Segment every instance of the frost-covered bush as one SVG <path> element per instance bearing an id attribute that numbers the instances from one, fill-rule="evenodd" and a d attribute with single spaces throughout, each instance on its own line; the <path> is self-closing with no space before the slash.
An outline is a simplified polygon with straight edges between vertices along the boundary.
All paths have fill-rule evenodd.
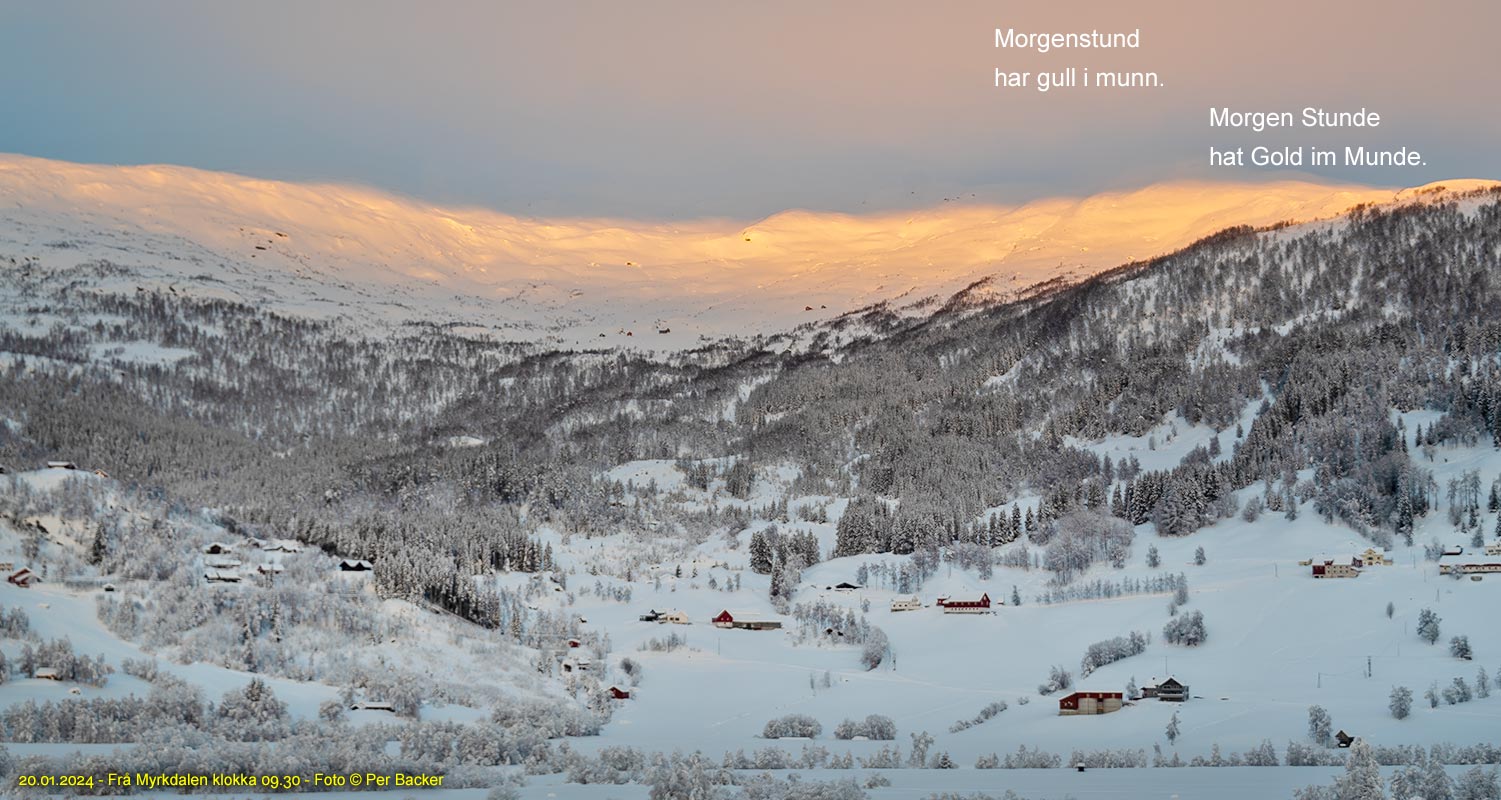
<path id="1" fill-rule="evenodd" d="M 768 721 L 764 727 L 762 734 L 763 738 L 774 739 L 794 737 L 815 738 L 822 732 L 822 726 L 817 720 L 810 716 L 802 714 L 790 714 Z"/>
<path id="2" fill-rule="evenodd" d="M 1176 617 L 1164 626 L 1163 635 L 1165 641 L 1186 646 L 1196 646 L 1202 643 L 1207 637 L 1202 611 L 1195 611 Z"/>
<path id="3" fill-rule="evenodd" d="M 891 718 L 883 715 L 868 715 L 864 720 L 858 721 L 851 719 L 845 719 L 835 728 L 834 737 L 841 740 L 847 740 L 862 736 L 871 740 L 888 741 L 895 739 L 897 730 L 895 723 Z"/>
<path id="4" fill-rule="evenodd" d="M 1144 652 L 1149 640 L 1148 634 L 1134 631 L 1125 636 L 1119 636 L 1089 645 L 1081 662 L 1081 677 L 1087 677 L 1098 667 Z"/>
<path id="5" fill-rule="evenodd" d="M 1451 705 L 1468 702 L 1474 697 L 1471 689 L 1462 677 L 1456 677 L 1451 684 L 1443 690 L 1442 695 L 1445 702 Z"/>
<path id="6" fill-rule="evenodd" d="M 880 628 L 872 626 L 862 648 L 861 663 L 868 670 L 873 670 L 881 664 L 889 646 L 888 638 Z"/>
<path id="7" fill-rule="evenodd" d="M 798 780 L 793 778 L 780 779 L 764 773 L 741 782 L 742 800 L 863 800 L 868 796 L 853 778 L 830 782 Z"/>
<path id="8" fill-rule="evenodd" d="M 575 736 L 593 736 L 599 734 L 602 723 L 597 716 L 574 705 L 531 701 L 509 701 L 497 705 L 492 712 L 491 721 L 495 724 L 514 732 L 524 732 L 548 739 Z"/>
<path id="9" fill-rule="evenodd" d="M 1043 567 L 1055 573 L 1054 582 L 1061 585 L 1070 582 L 1075 575 L 1086 570 L 1097 561 L 1123 564 L 1135 535 L 1131 527 L 1123 520 L 1090 511 L 1073 511 L 1051 523 L 1051 533 L 1043 558 Z"/>
<path id="10" fill-rule="evenodd" d="M 949 728 L 949 733 L 957 733 L 990 720 L 1007 709 L 1008 705 L 1002 699 L 989 704 L 983 708 L 972 718 L 958 721 Z"/>
<path id="11" fill-rule="evenodd" d="M 1061 766 L 1063 760 L 1057 754 L 1049 753 L 1036 748 L 1029 749 L 1026 745 L 1019 745 L 1017 751 L 1007 754 L 1002 760 L 1001 768 L 1010 769 L 1055 769 Z"/>
<path id="12" fill-rule="evenodd" d="M 224 738 L 236 741 L 271 741 L 286 737 L 290 732 L 290 722 L 286 703 L 276 698 L 271 688 L 259 678 L 253 678 L 245 686 L 227 691 L 218 706 L 215 732 Z"/>
<path id="13" fill-rule="evenodd" d="M 1045 683 L 1040 684 L 1037 691 L 1041 695 L 1046 696 L 1058 691 L 1070 688 L 1073 684 L 1073 679 L 1071 673 L 1061 665 L 1054 665 L 1050 670 L 1049 678 Z"/>

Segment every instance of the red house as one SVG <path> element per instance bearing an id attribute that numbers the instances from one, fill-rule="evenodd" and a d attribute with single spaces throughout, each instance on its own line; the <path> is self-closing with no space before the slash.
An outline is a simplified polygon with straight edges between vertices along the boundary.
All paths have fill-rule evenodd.
<path id="1" fill-rule="evenodd" d="M 631 692 L 628 690 L 623 690 L 612 685 L 608 690 L 611 698 L 617 700 L 631 699 Z"/>
<path id="2" fill-rule="evenodd" d="M 733 627 L 734 621 L 733 615 L 727 610 L 723 610 L 711 620 L 712 624 L 718 627 L 727 628 Z"/>
<path id="3" fill-rule="evenodd" d="M 1059 715 L 1066 715 L 1104 714 L 1120 710 L 1123 703 L 1123 692 L 1083 692 L 1072 692 L 1059 700 Z"/>
<path id="4" fill-rule="evenodd" d="M 7 579 L 9 582 L 22 588 L 29 588 L 34 583 L 40 580 L 38 576 L 28 568 L 23 568 L 10 575 Z"/>
<path id="5" fill-rule="evenodd" d="M 943 608 L 945 613 L 981 613 L 988 612 L 991 607 L 991 601 L 986 592 L 977 600 L 956 600 L 949 598 L 937 598 L 937 605 Z"/>

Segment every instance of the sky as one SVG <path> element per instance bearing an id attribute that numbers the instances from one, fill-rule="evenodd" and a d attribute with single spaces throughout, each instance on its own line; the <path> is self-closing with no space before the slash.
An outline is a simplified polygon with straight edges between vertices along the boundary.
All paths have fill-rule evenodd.
<path id="1" fill-rule="evenodd" d="M 1404 187 L 1454 177 L 1501 178 L 1500 4 L 1486 0 L 1213 3 L 1191 2 L 810 2 L 705 3 L 700 0 L 621 2 L 238 2 L 0 2 L 0 151 L 89 163 L 177 164 L 277 179 L 356 182 L 439 203 L 481 206 L 519 215 L 656 219 L 757 218 L 791 208 L 862 213 L 968 200 L 1007 202 L 1136 187 L 1168 179 L 1288 177 L 1267 169 L 1207 166 L 1209 147 L 1318 145 L 1416 148 L 1427 164 L 1409 168 L 1336 167 L 1301 170 L 1332 181 Z M 1379 111 L 1384 121 L 1377 129 L 1321 133 L 1299 129 L 1259 134 L 1209 129 L 1211 107 L 1300 111 L 1305 106 Z M 1049 71 L 1070 67 L 1157 72 L 1163 85 L 1154 89 L 996 90 L 994 70 Z M 1142 31 L 1139 50 L 1019 52 L 994 47 L 996 27 L 1032 31 Z"/>

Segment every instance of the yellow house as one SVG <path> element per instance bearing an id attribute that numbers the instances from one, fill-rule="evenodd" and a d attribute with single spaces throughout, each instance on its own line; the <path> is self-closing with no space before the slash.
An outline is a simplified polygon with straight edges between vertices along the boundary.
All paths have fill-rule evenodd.
<path id="1" fill-rule="evenodd" d="M 1374 547 L 1368 547 L 1364 552 L 1357 555 L 1356 558 L 1363 567 L 1383 565 L 1389 566 L 1393 564 L 1393 560 L 1387 556 L 1385 550 L 1379 550 Z"/>

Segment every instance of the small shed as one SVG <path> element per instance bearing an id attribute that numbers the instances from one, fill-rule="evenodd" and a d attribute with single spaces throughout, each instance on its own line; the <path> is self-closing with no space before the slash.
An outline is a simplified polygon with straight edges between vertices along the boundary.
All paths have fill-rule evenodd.
<path id="1" fill-rule="evenodd" d="M 561 663 L 563 673 L 587 672 L 592 670 L 592 660 L 580 657 L 564 659 Z"/>
<path id="2" fill-rule="evenodd" d="M 78 470 L 78 468 L 75 462 L 63 460 L 50 460 L 46 462 L 46 468 L 51 469 Z"/>
<path id="3" fill-rule="evenodd" d="M 212 542 L 203 548 L 203 553 L 207 555 L 225 555 L 233 552 L 235 548 L 231 545 L 218 542 Z"/>
<path id="4" fill-rule="evenodd" d="M 207 569 L 204 573 L 204 578 L 207 583 L 239 583 L 242 577 L 238 571 L 225 569 Z"/>
<path id="5" fill-rule="evenodd" d="M 14 572 L 8 576 L 7 581 L 21 588 L 29 588 L 35 583 L 40 582 L 39 576 L 28 568 L 23 567 L 19 570 Z"/>
<path id="6" fill-rule="evenodd" d="M 647 613 L 639 616 L 639 620 L 645 622 L 657 622 L 661 620 L 662 614 L 661 614 L 653 609 Z"/>
<path id="7" fill-rule="evenodd" d="M 1349 748 L 1357 738 L 1349 735 L 1344 731 L 1340 730 L 1335 735 L 1336 743 L 1339 748 Z"/>
<path id="8" fill-rule="evenodd" d="M 42 667 L 36 669 L 32 676 L 36 678 L 55 681 L 62 681 L 62 677 L 60 673 L 57 669 L 49 667 Z"/>
<path id="9" fill-rule="evenodd" d="M 392 703 L 383 701 L 359 701 L 350 706 L 350 710 L 358 710 L 379 711 L 391 713 L 395 713 L 394 705 Z"/>
<path id="10" fill-rule="evenodd" d="M 848 582 L 842 582 L 832 587 L 832 590 L 844 593 L 849 593 L 863 588 L 859 585 Z"/>
<path id="11" fill-rule="evenodd" d="M 624 700 L 631 699 L 631 692 L 628 690 L 621 689 L 615 686 L 610 686 L 608 691 L 611 698 L 617 700 Z"/>

